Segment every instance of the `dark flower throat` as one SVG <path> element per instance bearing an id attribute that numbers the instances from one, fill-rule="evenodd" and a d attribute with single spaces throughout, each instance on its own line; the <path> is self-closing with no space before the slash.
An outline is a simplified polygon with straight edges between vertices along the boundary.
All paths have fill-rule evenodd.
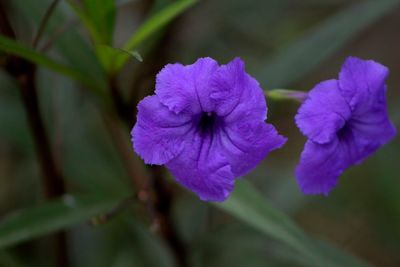
<path id="1" fill-rule="evenodd" d="M 212 132 L 216 124 L 217 116 L 215 113 L 211 112 L 203 112 L 201 115 L 200 120 L 198 126 L 199 131 L 202 133 Z"/>

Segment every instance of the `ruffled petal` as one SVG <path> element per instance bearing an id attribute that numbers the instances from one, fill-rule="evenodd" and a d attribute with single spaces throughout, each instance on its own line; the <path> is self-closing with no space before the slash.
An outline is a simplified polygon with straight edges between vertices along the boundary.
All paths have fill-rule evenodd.
<path id="1" fill-rule="evenodd" d="M 336 186 L 339 175 L 351 164 L 344 148 L 337 138 L 333 141 L 326 144 L 318 144 L 310 140 L 308 140 L 301 155 L 300 161 L 296 169 L 296 178 L 302 192 L 306 194 L 322 194 L 327 195 Z"/>
<path id="2" fill-rule="evenodd" d="M 300 161 L 296 169 L 297 180 L 303 192 L 309 194 L 327 194 L 336 185 L 338 177 L 345 169 L 352 165 L 358 164 L 395 136 L 396 130 L 390 121 L 387 113 L 385 95 L 386 87 L 384 83 L 388 74 L 387 68 L 371 60 L 366 61 L 351 57 L 345 62 L 340 73 L 338 85 L 334 82 L 330 81 L 322 83 L 318 86 L 325 84 L 328 89 L 323 88 L 315 93 L 316 88 L 310 93 L 310 97 L 300 109 L 296 119 L 298 125 L 304 134 L 309 137 L 301 156 Z"/>
<path id="3" fill-rule="evenodd" d="M 267 112 L 267 108 L 263 92 L 257 81 L 246 73 L 244 69 L 244 63 L 240 58 L 236 58 L 227 64 L 222 66 L 215 72 L 211 81 L 211 87 L 210 98 L 215 104 L 215 112 L 220 116 L 224 117 L 227 123 L 236 121 L 239 115 L 243 118 L 244 114 L 249 119 L 253 119 L 261 121 L 266 119 Z"/>
<path id="4" fill-rule="evenodd" d="M 254 168 L 267 156 L 270 151 L 277 149 L 283 146 L 287 139 L 277 133 L 276 129 L 271 124 L 267 124 L 264 122 L 256 122 L 243 120 L 236 124 L 228 127 L 221 128 L 221 132 L 219 141 L 221 146 L 221 149 L 228 160 L 231 166 L 233 174 L 237 177 L 243 176 L 249 172 Z"/>
<path id="5" fill-rule="evenodd" d="M 382 95 L 376 99 L 374 103 L 369 110 L 365 112 L 361 115 L 355 115 L 349 120 L 348 124 L 359 140 L 368 140 L 375 143 L 379 146 L 381 146 L 393 139 L 396 134 L 396 129 L 390 120 L 387 111 L 386 102 L 384 94 L 380 94 Z"/>
<path id="6" fill-rule="evenodd" d="M 305 102 L 301 105 L 295 118 L 297 125 L 304 135 L 316 143 L 323 144 L 331 141 L 336 135 L 337 131 L 345 125 L 347 119 L 350 117 L 351 113 L 349 106 L 339 91 L 337 80 L 329 80 L 320 83 L 313 89 L 309 93 L 309 95 Z"/>
<path id="7" fill-rule="evenodd" d="M 366 138 L 358 131 L 348 125 L 339 131 L 337 137 L 332 142 L 324 144 L 319 144 L 309 140 L 307 142 L 302 153 L 300 161 L 296 169 L 296 177 L 302 191 L 307 194 L 323 194 L 327 195 L 336 185 L 338 177 L 349 167 L 353 165 L 359 164 L 375 151 L 383 145 L 378 139 Z"/>
<path id="8" fill-rule="evenodd" d="M 137 121 L 131 133 L 134 149 L 139 156 L 148 164 L 155 164 L 159 165 L 164 164 L 179 154 L 183 150 L 184 144 L 184 138 L 181 137 L 186 135 L 193 126 L 190 116 L 183 114 L 176 114 L 172 112 L 160 102 L 158 96 L 153 95 L 145 98 L 138 104 L 138 108 Z"/>
<path id="9" fill-rule="evenodd" d="M 341 93 L 351 107 L 354 114 L 361 114 L 368 110 L 373 103 L 385 89 L 385 82 L 389 72 L 386 67 L 372 60 L 364 60 L 349 56 L 343 65 L 339 75 L 339 84 Z"/>
<path id="10" fill-rule="evenodd" d="M 221 201 L 225 200 L 233 189 L 234 183 L 234 177 L 228 161 L 222 154 L 219 148 L 216 135 L 212 133 L 205 134 L 200 132 L 195 132 L 189 139 L 184 149 L 180 155 L 166 164 L 166 165 L 178 182 L 198 195 L 203 201 Z"/>
<path id="11" fill-rule="evenodd" d="M 169 108 L 172 112 L 178 113 L 185 111 L 194 114 L 198 113 L 202 111 L 207 112 L 212 111 L 213 106 L 209 99 L 210 89 L 209 83 L 213 73 L 219 68 L 218 63 L 214 60 L 210 58 L 199 58 L 194 64 L 185 66 L 181 64 L 168 64 L 159 72 L 156 78 L 156 93 L 159 97 L 161 102 Z"/>

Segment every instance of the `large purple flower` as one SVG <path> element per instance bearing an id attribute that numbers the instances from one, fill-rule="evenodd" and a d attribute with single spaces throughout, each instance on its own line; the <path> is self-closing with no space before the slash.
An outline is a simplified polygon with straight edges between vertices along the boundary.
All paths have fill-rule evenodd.
<path id="1" fill-rule="evenodd" d="M 200 58 L 193 65 L 170 64 L 164 67 L 157 76 L 155 95 L 146 97 L 138 104 L 137 122 L 132 131 L 132 140 L 135 150 L 144 160 L 146 164 L 166 165 L 178 182 L 198 194 L 202 200 L 221 201 L 225 200 L 233 188 L 235 179 L 246 174 L 252 169 L 272 150 L 279 148 L 285 143 L 286 139 L 278 134 L 272 125 L 265 123 L 267 108 L 263 93 L 257 81 L 248 75 L 244 69 L 244 63 L 238 58 L 225 65 L 219 66 L 217 62 L 210 58 Z"/>
<path id="2" fill-rule="evenodd" d="M 309 92 L 309 96 L 300 108 L 296 117 L 296 122 L 302 133 L 309 138 L 303 150 L 299 164 L 296 170 L 297 179 L 302 191 L 307 194 L 327 194 L 336 186 L 338 178 L 346 168 L 359 163 L 395 136 L 396 131 L 389 119 L 386 108 L 385 92 L 386 88 L 385 81 L 388 75 L 388 69 L 384 66 L 371 60 L 366 61 L 349 56 L 342 67 L 338 80 L 328 80 L 320 83 Z"/>

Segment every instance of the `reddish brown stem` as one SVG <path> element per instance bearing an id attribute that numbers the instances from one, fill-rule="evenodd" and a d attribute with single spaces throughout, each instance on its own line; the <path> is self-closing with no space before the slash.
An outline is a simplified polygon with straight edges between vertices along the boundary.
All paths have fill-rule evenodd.
<path id="1" fill-rule="evenodd" d="M 57 6 L 60 1 L 61 0 L 54 0 L 46 11 L 41 21 L 37 31 L 33 39 L 32 43 L 33 47 L 35 47 L 36 48 L 43 34 L 47 24 L 53 12 Z"/>
<path id="2" fill-rule="evenodd" d="M 26 114 L 36 148 L 36 152 L 43 175 L 42 174 L 45 195 L 47 199 L 58 197 L 65 193 L 65 188 L 61 173 L 56 164 L 51 148 L 50 144 L 40 112 L 38 101 L 37 90 L 35 84 L 35 67 L 29 63 L 22 61 L 23 67 L 19 70 L 24 74 L 21 74 L 16 77 L 18 81 L 22 98 L 25 108 Z"/>
<path id="3" fill-rule="evenodd" d="M 135 188 L 138 192 L 138 199 L 146 208 L 153 221 L 153 225 L 155 230 L 159 231 L 174 255 L 178 265 L 182 267 L 187 266 L 186 249 L 176 230 L 171 217 L 171 208 L 173 195 L 166 180 L 164 168 L 158 166 L 150 167 L 151 175 L 148 179 L 143 173 L 139 175 L 137 165 L 132 157 L 134 152 L 131 149 L 131 144 L 124 142 L 126 133 L 121 132 L 116 124 L 105 116 L 105 121 L 111 133 L 116 146 L 119 151 L 129 175 Z M 122 99 L 119 94 L 114 93 L 119 92 L 114 79 L 110 81 L 110 90 L 115 91 L 112 95 L 115 106 L 115 113 L 119 115 L 120 119 L 128 128 L 132 127 L 132 118 L 125 112 Z"/>
<path id="4" fill-rule="evenodd" d="M 46 132 L 45 127 L 40 111 L 38 100 L 37 90 L 35 81 L 36 73 L 36 66 L 22 58 L 14 56 L 7 56 L 4 66 L 6 71 L 15 79 L 19 86 L 22 99 L 25 109 L 28 122 L 33 139 L 37 156 L 42 172 L 42 182 L 44 189 L 44 194 L 46 199 L 62 196 L 65 192 L 65 188 L 63 180 L 62 174 L 58 168 L 54 159 L 49 139 Z M 54 245 L 56 256 L 57 266 L 62 267 L 69 267 L 68 258 L 66 236 L 66 232 L 59 232 L 54 237 Z M 0 27 L 1 33 L 15 40 L 15 34 L 8 20 L 1 2 L 0 3 Z"/>
<path id="5" fill-rule="evenodd" d="M 158 166 L 150 166 L 153 176 L 153 189 L 155 193 L 155 201 L 156 217 L 158 220 L 160 231 L 166 241 L 173 252 L 177 261 L 178 266 L 188 266 L 187 257 L 186 258 L 187 253 L 186 249 L 183 243 L 172 222 L 171 211 L 172 201 L 173 197 L 172 192 L 170 186 L 166 180 L 165 173 L 165 168 Z"/>
<path id="6" fill-rule="evenodd" d="M 23 103 L 25 107 L 26 114 L 31 133 L 34 141 L 35 149 L 42 173 L 42 182 L 44 189 L 44 195 L 46 199 L 50 199 L 62 196 L 65 192 L 65 187 L 62 175 L 54 159 L 50 144 L 40 112 L 38 101 L 37 91 L 35 83 L 35 76 L 36 70 L 35 66 L 30 63 L 18 58 L 10 57 L 8 62 L 10 62 L 7 66 L 8 72 L 15 77 L 19 85 Z M 66 234 L 65 232 L 59 232 L 54 237 L 55 249 L 57 264 L 60 267 L 68 267 L 67 245 Z"/>

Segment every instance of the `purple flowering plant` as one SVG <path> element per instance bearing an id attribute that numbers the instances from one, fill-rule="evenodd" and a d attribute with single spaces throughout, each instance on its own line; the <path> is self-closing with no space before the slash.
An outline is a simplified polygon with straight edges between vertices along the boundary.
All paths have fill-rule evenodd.
<path id="1" fill-rule="evenodd" d="M 334 79 L 321 82 L 310 91 L 308 97 L 301 106 L 295 118 L 297 125 L 301 131 L 309 139 L 306 143 L 296 170 L 297 181 L 302 191 L 307 194 L 327 194 L 336 186 L 339 175 L 350 166 L 360 163 L 379 148 L 391 140 L 395 136 L 396 131 L 388 116 L 385 97 L 386 87 L 385 82 L 389 72 L 385 66 L 371 60 L 363 60 L 350 56 L 345 62 L 340 71 L 338 80 Z"/>
<path id="2" fill-rule="evenodd" d="M 179 183 L 196 193 L 202 200 L 219 201 L 225 200 L 233 189 L 235 180 L 251 171 L 271 151 L 281 147 L 287 139 L 277 133 L 276 129 L 272 125 L 265 122 L 267 115 L 267 107 L 264 95 L 257 81 L 245 72 L 243 61 L 237 58 L 225 65 L 220 65 L 214 60 L 210 58 L 200 58 L 193 65 L 170 64 L 164 67 L 157 76 L 155 95 L 148 96 L 139 103 L 138 108 L 137 122 L 132 131 L 132 139 L 135 151 L 140 155 L 147 164 L 165 165 L 171 172 Z"/>
<path id="3" fill-rule="evenodd" d="M 363 257 L 365 246 L 379 252 L 367 256 L 373 265 L 397 260 L 395 245 L 400 233 L 396 227 L 397 206 L 393 204 L 398 196 L 396 184 L 396 143 L 382 153 L 393 160 L 379 159 L 368 166 L 378 177 L 357 192 L 345 192 L 346 200 L 373 201 L 380 209 L 363 209 L 359 216 L 351 212 L 354 205 L 345 205 L 344 215 L 320 213 L 320 207 L 304 209 L 298 200 L 315 194 L 326 196 L 337 186 L 340 176 L 353 166 L 362 162 L 395 137 L 397 131 L 389 118 L 386 102 L 386 81 L 389 69 L 374 61 L 351 57 L 346 60 L 337 79 L 323 81 L 310 90 L 299 91 L 271 85 L 286 85 L 303 78 L 362 31 L 368 48 L 395 43 L 392 34 L 393 20 L 382 19 L 386 14 L 395 12 L 400 0 L 360 1 L 323 6 L 315 12 L 315 3 L 296 3 L 295 9 L 284 1 L 229 1 L 203 4 L 198 0 L 150 1 L 84 0 L 34 0 L 0 1 L 0 176 L 3 213 L 0 220 L 0 266 L 18 265 L 43 266 L 43 248 L 52 248 L 45 264 L 52 266 L 152 265 L 157 266 L 222 266 L 275 265 L 336 267 L 341 266 L 363 267 L 369 264 L 341 251 L 346 244 L 339 242 L 333 246 L 323 240 L 315 239 L 293 221 L 288 211 L 309 225 L 321 228 L 321 237 L 329 240 L 330 228 L 343 233 L 343 240 L 363 237 L 361 244 L 350 249 Z M 186 58 L 205 48 L 216 55 L 239 50 L 254 60 L 255 76 L 239 57 L 225 64 L 207 57 L 182 64 L 158 65 L 172 56 Z M 287 169 L 278 164 L 265 171 L 255 169 L 275 150 L 285 146 L 281 161 L 294 158 L 298 167 L 288 168 L 294 179 L 285 180 Z M 282 124 L 305 143 L 302 153 L 292 153 L 284 131 L 277 122 L 272 123 L 270 113 L 276 117 L 293 112 Z M 246 181 L 238 180 L 257 173 L 260 190 Z M 321 216 L 332 215 L 339 220 L 321 224 Z M 386 25 L 384 33 L 380 32 L 382 24 L 366 29 L 379 20 Z M 394 46 L 380 56 L 392 56 L 396 50 Z M 176 191 L 178 184 L 195 196 Z M 89 227 L 70 227 L 87 220 Z M 183 13 L 197 3 L 198 7 L 176 20 Z M 31 252 L 27 258 L 24 242 L 28 241 Z M 370 225 L 366 220 L 370 217 L 378 220 Z M 268 52 L 269 61 L 265 61 L 262 55 Z M 351 231 L 360 225 L 362 232 Z M 144 86 L 154 80 L 156 86 Z M 272 22 L 278 27 L 264 27 Z M 284 109 L 274 110 L 284 102 Z M 335 205 L 336 197 L 327 201 Z M 298 194 L 289 194 L 298 187 Z"/>
<path id="4" fill-rule="evenodd" d="M 200 58 L 193 65 L 168 64 L 157 74 L 155 95 L 144 98 L 138 105 L 137 121 L 131 132 L 134 149 L 147 164 L 165 165 L 180 184 L 196 193 L 202 200 L 213 201 L 224 201 L 233 189 L 235 180 L 247 174 L 254 168 L 273 150 L 282 147 L 287 139 L 279 134 L 273 126 L 265 122 L 267 115 L 267 106 L 263 92 L 257 81 L 245 72 L 243 61 L 237 58 L 225 65 L 220 65 L 212 58 Z M 385 81 L 388 75 L 388 69 L 382 65 L 373 61 L 349 57 L 343 66 L 338 79 L 321 82 L 307 94 L 303 92 L 279 89 L 269 92 L 268 96 L 277 99 L 294 99 L 303 102 L 295 118 L 297 126 L 308 139 L 295 172 L 300 189 L 306 194 L 327 194 L 336 186 L 338 178 L 349 166 L 359 163 L 395 136 L 396 131 L 387 114 L 385 95 L 386 88 Z"/>

